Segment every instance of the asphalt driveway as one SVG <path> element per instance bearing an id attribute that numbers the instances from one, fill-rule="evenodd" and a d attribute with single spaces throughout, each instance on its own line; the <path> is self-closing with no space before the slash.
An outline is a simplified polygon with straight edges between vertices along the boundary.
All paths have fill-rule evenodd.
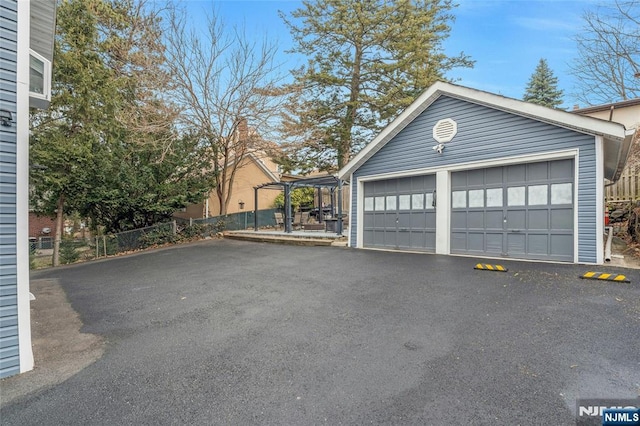
<path id="1" fill-rule="evenodd" d="M 575 425 L 575 403 L 577 398 L 632 398 L 640 396 L 640 277 L 637 270 L 622 270 L 633 284 L 581 280 L 577 277 L 590 267 L 502 261 L 509 273 L 475 271 L 473 258 L 368 251 L 329 247 L 301 247 L 223 240 L 205 242 L 36 273 L 34 279 L 57 280 L 82 321 L 82 332 L 95 335 L 105 342 L 103 355 L 65 381 L 19 397 L 1 408 L 2 425 L 89 424 L 275 424 L 414 424 Z"/>

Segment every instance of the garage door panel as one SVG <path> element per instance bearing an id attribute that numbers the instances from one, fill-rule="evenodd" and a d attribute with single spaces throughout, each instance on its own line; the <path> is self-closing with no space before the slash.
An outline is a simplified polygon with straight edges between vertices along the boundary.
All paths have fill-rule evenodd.
<path id="1" fill-rule="evenodd" d="M 526 210 L 507 210 L 507 225 L 508 229 L 517 229 L 522 230 L 526 228 Z"/>
<path id="2" fill-rule="evenodd" d="M 468 186 L 475 185 L 484 185 L 484 171 L 485 170 L 482 169 L 478 170 L 469 170 L 467 173 L 467 184 Z"/>
<path id="3" fill-rule="evenodd" d="M 530 210 L 528 213 L 528 224 L 527 228 L 530 230 L 547 230 L 549 227 L 549 221 L 548 219 L 549 213 L 547 209 L 542 210 Z"/>
<path id="4" fill-rule="evenodd" d="M 411 228 L 411 213 L 409 212 L 399 212 L 397 216 L 397 223 L 398 227 L 403 228 Z"/>
<path id="5" fill-rule="evenodd" d="M 485 184 L 488 185 L 502 184 L 503 180 L 503 170 L 502 166 L 497 168 L 491 168 L 486 170 L 485 177 Z"/>
<path id="6" fill-rule="evenodd" d="M 570 234 L 565 235 L 555 234 L 551 234 L 551 245 L 550 249 L 552 255 L 560 256 L 567 255 L 567 253 L 573 253 L 573 236 Z"/>
<path id="7" fill-rule="evenodd" d="M 525 235 L 520 233 L 507 233 L 507 255 L 522 255 L 526 253 L 526 246 Z"/>
<path id="8" fill-rule="evenodd" d="M 366 228 L 370 228 L 374 226 L 374 215 L 369 214 L 365 214 L 364 217 L 363 226 Z"/>
<path id="9" fill-rule="evenodd" d="M 519 258 L 565 260 L 573 260 L 574 228 L 574 159 L 564 160 L 521 164 L 455 172 L 451 175 L 451 251 L 461 253 L 481 253 Z"/>
<path id="10" fill-rule="evenodd" d="M 467 250 L 477 252 L 484 252 L 485 250 L 484 237 L 484 233 L 480 233 L 468 232 L 468 241 Z"/>
<path id="11" fill-rule="evenodd" d="M 539 180 L 548 180 L 548 163 L 544 162 L 545 163 L 535 163 L 527 164 L 527 172 L 526 170 L 527 175 L 526 177 L 528 181 Z"/>
<path id="12" fill-rule="evenodd" d="M 467 228 L 467 213 L 465 212 L 458 212 L 454 211 L 451 215 L 451 225 L 452 229 L 462 229 Z"/>
<path id="13" fill-rule="evenodd" d="M 424 234 L 425 247 L 431 247 L 435 248 L 436 240 L 436 238 L 435 231 L 426 231 Z"/>
<path id="14" fill-rule="evenodd" d="M 383 231 L 374 231 L 373 234 L 374 238 L 373 239 L 373 244 L 377 246 L 384 246 L 385 242 L 385 237 L 384 239 L 385 232 Z"/>
<path id="15" fill-rule="evenodd" d="M 426 200 L 435 190 L 435 175 L 430 175 L 366 182 L 364 186 L 365 202 L 365 209 L 363 225 L 363 246 L 368 247 L 380 247 L 396 249 L 408 249 L 435 250 L 435 238 L 426 238 L 426 231 L 435 234 L 435 210 L 431 205 L 425 206 Z"/>
<path id="16" fill-rule="evenodd" d="M 548 244 L 548 234 L 529 234 L 527 244 L 527 252 L 530 254 L 542 255 L 546 255 L 549 251 Z"/>
<path id="17" fill-rule="evenodd" d="M 400 230 L 397 234 L 397 245 L 404 248 L 411 247 L 411 232 L 407 231 Z"/>
<path id="18" fill-rule="evenodd" d="M 486 237 L 486 252 L 494 254 L 502 254 L 503 240 L 503 233 L 501 232 L 499 233 L 487 233 L 485 239 Z"/>
<path id="19" fill-rule="evenodd" d="M 550 163 L 550 179 L 563 179 L 573 181 L 573 169 L 572 164 L 573 160 L 567 159 L 569 160 L 564 160 L 554 161 Z"/>
<path id="20" fill-rule="evenodd" d="M 426 247 L 425 234 L 424 232 L 411 232 L 409 235 L 410 242 L 409 245 L 411 248 L 415 248 L 420 249 Z"/>
<path id="21" fill-rule="evenodd" d="M 485 225 L 484 220 L 484 211 L 470 211 L 467 215 L 467 227 L 470 229 L 484 229 Z"/>
<path id="22" fill-rule="evenodd" d="M 429 230 L 433 230 L 435 233 L 436 223 L 436 216 L 434 211 L 430 211 L 425 214 L 426 224 L 426 229 Z"/>
<path id="23" fill-rule="evenodd" d="M 363 232 L 363 244 L 366 245 L 370 245 L 374 244 L 374 231 L 372 230 L 366 230 L 366 228 Z"/>
<path id="24" fill-rule="evenodd" d="M 524 182 L 526 178 L 526 170 L 525 165 L 519 164 L 521 165 L 512 165 L 506 167 L 506 182 L 511 183 Z"/>
<path id="25" fill-rule="evenodd" d="M 397 222 L 397 218 L 395 214 L 385 214 L 384 217 L 384 227 L 389 230 L 395 230 Z"/>
<path id="26" fill-rule="evenodd" d="M 564 208 L 562 209 L 555 209 L 551 210 L 550 214 L 551 218 L 550 222 L 550 228 L 554 230 L 573 230 L 573 219 L 574 217 L 572 208 Z"/>
<path id="27" fill-rule="evenodd" d="M 466 251 L 467 245 L 466 246 L 467 238 L 467 232 L 453 232 L 451 239 L 451 251 Z"/>
<path id="28" fill-rule="evenodd" d="M 503 211 L 502 210 L 498 211 L 485 211 L 485 221 L 486 229 L 502 230 L 504 225 L 504 220 Z"/>
<path id="29" fill-rule="evenodd" d="M 424 213 L 420 212 L 412 212 L 410 215 L 410 224 L 411 228 L 425 228 L 426 226 L 426 216 Z"/>

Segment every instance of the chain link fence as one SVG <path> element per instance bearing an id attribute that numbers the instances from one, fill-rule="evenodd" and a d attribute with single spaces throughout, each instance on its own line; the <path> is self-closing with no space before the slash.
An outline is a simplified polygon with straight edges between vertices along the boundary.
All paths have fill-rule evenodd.
<path id="1" fill-rule="evenodd" d="M 250 211 L 236 213 L 200 219 L 175 219 L 174 221 L 115 234 L 111 234 L 95 237 L 95 258 L 108 256 L 120 253 L 142 249 L 152 246 L 213 236 L 220 232 L 227 230 L 234 230 L 253 229 L 256 212 Z M 258 210 L 258 227 L 274 227 L 276 223 L 274 214 L 278 209 Z"/>
<path id="2" fill-rule="evenodd" d="M 89 239 L 63 239 L 60 246 L 59 259 L 61 264 L 73 263 L 79 260 L 90 260 L 160 245 L 189 241 L 212 236 L 226 230 L 234 230 L 253 229 L 257 212 L 251 211 L 242 212 L 201 219 L 176 219 L 172 221 L 142 228 L 113 234 L 100 235 Z M 53 238 L 47 237 L 42 237 L 38 239 L 33 238 L 29 240 L 30 247 L 31 267 L 35 269 L 52 265 Z M 276 209 L 258 210 L 257 215 L 259 228 L 276 227 L 275 213 L 282 210 Z"/>

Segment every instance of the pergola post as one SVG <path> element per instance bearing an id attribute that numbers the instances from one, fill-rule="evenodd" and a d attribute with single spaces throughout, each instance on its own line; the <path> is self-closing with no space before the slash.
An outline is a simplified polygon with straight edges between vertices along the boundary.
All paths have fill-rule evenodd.
<path id="1" fill-rule="evenodd" d="M 254 187 L 254 232 L 258 232 L 258 192 L 259 188 L 258 187 Z"/>
<path id="2" fill-rule="evenodd" d="M 285 233 L 292 233 L 292 222 L 291 199 L 291 184 L 284 184 L 284 196 L 285 218 Z"/>
<path id="3" fill-rule="evenodd" d="M 342 180 L 338 180 L 337 193 L 337 206 L 338 212 L 337 231 L 337 235 L 342 237 L 343 227 L 342 203 Z"/>

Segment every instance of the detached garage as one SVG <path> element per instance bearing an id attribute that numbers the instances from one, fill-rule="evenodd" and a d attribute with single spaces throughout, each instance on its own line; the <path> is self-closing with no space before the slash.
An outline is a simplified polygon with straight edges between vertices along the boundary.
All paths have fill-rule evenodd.
<path id="1" fill-rule="evenodd" d="M 416 251 L 488 257 L 588 263 L 603 263 L 604 191 L 605 180 L 614 181 L 618 179 L 626 161 L 634 131 L 626 129 L 620 124 L 572 114 L 460 86 L 439 82 L 432 86 L 340 171 L 340 178 L 350 182 L 351 193 L 349 246 L 361 248 Z"/>

